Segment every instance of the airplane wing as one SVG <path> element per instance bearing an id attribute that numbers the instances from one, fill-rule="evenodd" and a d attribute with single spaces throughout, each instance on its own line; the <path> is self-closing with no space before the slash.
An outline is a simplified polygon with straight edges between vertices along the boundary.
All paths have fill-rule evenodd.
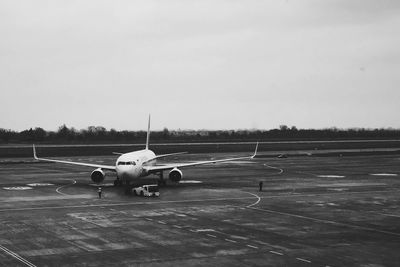
<path id="1" fill-rule="evenodd" d="M 33 155 L 35 160 L 51 162 L 60 163 L 66 164 L 83 166 L 96 168 L 100 168 L 104 170 L 116 171 L 116 167 L 115 166 L 105 165 L 94 164 L 90 163 L 76 162 L 67 161 L 50 159 L 40 158 L 37 157 L 35 146 L 33 144 Z"/>
<path id="2" fill-rule="evenodd" d="M 176 152 L 178 153 L 174 153 L 166 154 L 158 155 L 155 157 L 156 159 L 170 156 L 177 155 L 185 154 L 188 152 Z"/>
<path id="3" fill-rule="evenodd" d="M 239 157 L 223 159 L 215 160 L 202 161 L 187 163 L 177 163 L 158 166 L 143 166 L 143 169 L 147 171 L 149 173 L 154 173 L 166 170 L 170 170 L 176 168 L 180 168 L 194 166 L 208 164 L 224 162 L 239 160 L 248 159 L 252 159 L 256 156 L 258 147 L 258 143 L 257 143 L 255 151 L 253 155 L 245 157 Z"/>

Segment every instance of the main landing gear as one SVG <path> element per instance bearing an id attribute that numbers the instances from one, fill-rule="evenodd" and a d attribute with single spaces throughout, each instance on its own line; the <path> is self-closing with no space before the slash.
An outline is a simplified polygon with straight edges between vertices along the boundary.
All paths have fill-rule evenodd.
<path id="1" fill-rule="evenodd" d="M 162 171 L 159 173 L 159 177 L 158 184 L 160 186 L 164 186 L 166 185 L 166 181 L 163 176 L 163 172 Z"/>

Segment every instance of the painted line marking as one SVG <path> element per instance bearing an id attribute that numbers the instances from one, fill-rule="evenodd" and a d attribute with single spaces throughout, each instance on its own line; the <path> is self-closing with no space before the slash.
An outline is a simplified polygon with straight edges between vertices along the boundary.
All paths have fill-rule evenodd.
<path id="1" fill-rule="evenodd" d="M 183 228 L 181 226 L 177 225 L 173 225 L 173 227 L 180 229 Z"/>
<path id="2" fill-rule="evenodd" d="M 120 211 L 120 213 L 125 214 L 126 214 L 128 213 L 124 211 Z"/>
<path id="3" fill-rule="evenodd" d="M 192 229 L 188 230 L 191 232 L 197 233 L 197 231 Z"/>
<path id="4" fill-rule="evenodd" d="M 229 239 L 224 239 L 227 241 L 233 243 L 237 243 L 237 241 Z"/>
<path id="5" fill-rule="evenodd" d="M 308 263 L 311 263 L 311 261 L 301 258 L 296 258 L 297 260 Z"/>
<path id="6" fill-rule="evenodd" d="M 163 221 L 158 221 L 158 223 L 166 225 L 165 224 L 167 223 Z"/>
<path id="7" fill-rule="evenodd" d="M 256 240 L 254 242 L 264 245 L 270 245 L 270 244 L 260 241 Z"/>
<path id="8" fill-rule="evenodd" d="M 253 207 L 249 207 L 249 209 L 250 209 L 276 214 L 282 215 L 290 217 L 298 218 L 306 220 L 310 220 L 316 222 L 328 224 L 338 226 L 343 226 L 355 229 L 380 233 L 398 237 L 400 237 L 400 233 L 393 232 L 367 227 L 350 224 L 338 222 L 330 220 L 322 219 L 315 218 L 301 215 L 278 211 Z"/>
<path id="9" fill-rule="evenodd" d="M 283 256 L 283 254 L 279 252 L 273 251 L 272 250 L 268 252 L 270 252 L 270 253 L 278 255 Z"/>
<path id="10" fill-rule="evenodd" d="M 37 266 L 22 257 L 16 253 L 1 245 L 0 246 L 0 250 L 4 251 L 6 253 L 16 259 L 28 266 L 31 267 L 35 267 Z"/>
<path id="11" fill-rule="evenodd" d="M 207 234 L 207 236 L 211 237 L 216 238 L 217 236 L 211 234 Z"/>
<path id="12" fill-rule="evenodd" d="M 258 247 L 247 244 L 246 246 L 254 249 L 258 249 Z"/>
<path id="13" fill-rule="evenodd" d="M 281 174 L 285 171 L 283 169 L 276 167 L 265 164 L 263 164 L 263 166 L 278 170 L 279 170 L 279 173 L 277 174 Z"/>
<path id="14" fill-rule="evenodd" d="M 0 212 L 21 211 L 44 210 L 60 209 L 73 208 L 91 208 L 102 207 L 100 208 L 115 206 L 124 206 L 147 205 L 157 204 L 180 203 L 191 203 L 200 202 L 219 201 L 240 200 L 253 199 L 253 197 L 237 197 L 235 198 L 221 198 L 199 199 L 187 200 L 165 201 L 143 202 L 125 202 L 105 204 L 72 205 L 56 206 L 27 207 L 25 208 L 14 208 L 0 209 Z M 343 193 L 328 193 L 324 193 L 316 194 L 295 194 L 297 195 L 290 194 L 286 194 L 262 197 L 262 199 L 284 198 L 305 197 L 324 196 L 335 195 L 339 196 L 341 195 L 348 194 L 347 192 Z M 385 193 L 396 193 L 400 192 L 400 190 L 372 190 L 370 191 L 356 192 L 352 192 L 352 194 L 358 194 Z M 237 206 L 238 209 L 247 209 L 243 207 Z M 258 209 L 252 207 L 250 209 Z"/>
<path id="15" fill-rule="evenodd" d="M 67 180 L 74 181 L 70 184 L 64 185 L 57 188 L 56 189 L 55 191 L 60 194 L 63 195 L 67 196 L 70 194 L 66 194 L 60 191 L 62 188 L 76 184 L 76 180 L 72 179 L 69 179 Z"/>
<path id="16" fill-rule="evenodd" d="M 257 195 L 249 192 L 243 191 L 244 192 L 252 195 L 256 197 L 257 199 L 257 201 L 252 204 L 251 204 L 247 206 L 246 207 L 248 208 L 256 205 L 261 201 L 261 197 L 260 197 Z"/>

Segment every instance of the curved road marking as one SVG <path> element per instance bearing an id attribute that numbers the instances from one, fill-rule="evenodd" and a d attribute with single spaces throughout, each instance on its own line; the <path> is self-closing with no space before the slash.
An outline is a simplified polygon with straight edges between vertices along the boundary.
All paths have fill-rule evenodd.
<path id="1" fill-rule="evenodd" d="M 16 253 L 1 245 L 0 246 L 0 250 L 4 251 L 6 253 L 16 259 L 28 266 L 31 267 L 35 267 L 37 266 L 33 264 Z"/>
<path id="2" fill-rule="evenodd" d="M 265 164 L 263 164 L 263 166 L 274 169 L 279 170 L 279 173 L 276 174 L 281 174 L 285 171 L 283 169 L 276 167 Z"/>
<path id="3" fill-rule="evenodd" d="M 257 199 L 258 200 L 254 203 L 247 206 L 245 207 L 249 208 L 256 205 L 261 201 L 261 197 L 253 193 L 248 192 L 244 191 L 242 192 L 244 192 L 252 195 L 256 197 Z M 279 173 L 275 174 L 272 175 L 278 175 L 283 173 L 284 171 L 283 169 L 276 167 L 265 164 L 263 164 L 263 166 L 274 169 L 279 170 Z"/>
<path id="4" fill-rule="evenodd" d="M 61 186 L 56 189 L 56 192 L 62 195 L 64 195 L 68 196 L 69 194 L 64 193 L 60 191 L 62 188 L 76 184 L 76 180 L 72 179 L 67 179 L 74 182 L 71 183 L 73 184 L 69 184 Z"/>
<path id="5" fill-rule="evenodd" d="M 244 192 L 252 195 L 256 197 L 257 199 L 257 201 L 252 204 L 251 204 L 245 207 L 249 208 L 256 205 L 261 201 L 261 197 L 253 193 L 248 192 L 244 191 L 242 192 Z"/>

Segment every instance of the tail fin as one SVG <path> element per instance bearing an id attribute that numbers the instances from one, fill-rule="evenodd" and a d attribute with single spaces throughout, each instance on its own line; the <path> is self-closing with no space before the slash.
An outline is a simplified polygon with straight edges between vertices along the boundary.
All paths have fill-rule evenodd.
<path id="1" fill-rule="evenodd" d="M 148 124 L 147 134 L 146 143 L 146 149 L 147 151 L 149 146 L 150 130 L 150 121 L 151 117 L 149 113 Z"/>

